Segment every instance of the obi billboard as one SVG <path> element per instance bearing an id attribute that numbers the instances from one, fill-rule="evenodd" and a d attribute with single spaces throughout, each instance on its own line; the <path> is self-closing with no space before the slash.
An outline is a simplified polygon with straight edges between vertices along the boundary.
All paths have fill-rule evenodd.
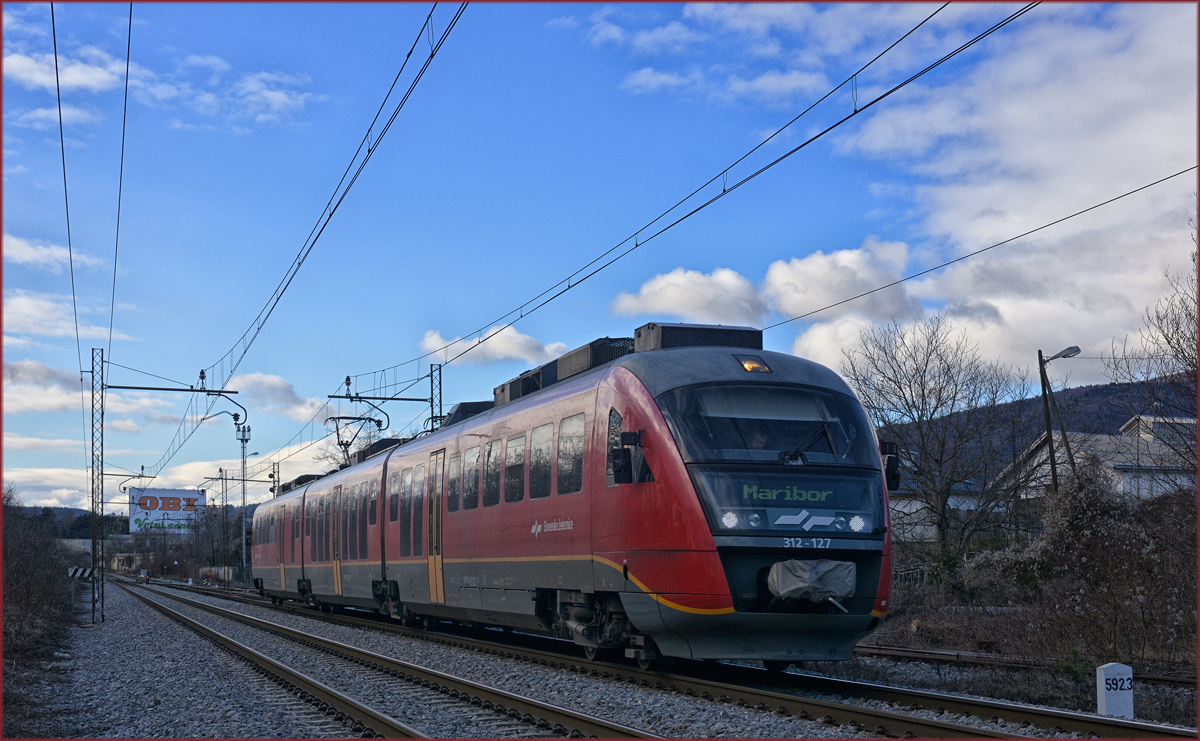
<path id="1" fill-rule="evenodd" d="M 129 527 L 131 533 L 153 531 L 185 531 L 191 529 L 194 521 L 202 516 L 205 503 L 205 490 L 179 489 L 154 489 L 129 487 L 130 501 Z"/>

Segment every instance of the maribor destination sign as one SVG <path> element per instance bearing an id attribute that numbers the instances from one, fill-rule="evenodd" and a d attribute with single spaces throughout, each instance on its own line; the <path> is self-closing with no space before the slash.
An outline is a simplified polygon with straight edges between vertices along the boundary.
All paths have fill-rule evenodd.
<path id="1" fill-rule="evenodd" d="M 181 489 L 158 489 L 129 487 L 129 528 L 131 533 L 162 530 L 173 531 L 190 530 L 197 519 L 202 516 L 205 503 L 205 490 Z"/>

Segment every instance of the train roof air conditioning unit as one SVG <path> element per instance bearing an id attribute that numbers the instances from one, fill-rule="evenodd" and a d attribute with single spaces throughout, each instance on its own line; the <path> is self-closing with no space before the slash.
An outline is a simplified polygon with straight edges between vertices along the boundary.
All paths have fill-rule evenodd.
<path id="1" fill-rule="evenodd" d="M 634 352 L 643 352 L 664 349 L 700 346 L 720 346 L 762 350 L 762 330 L 749 327 L 674 323 L 666 324 L 648 323 L 637 329 L 633 340 Z"/>

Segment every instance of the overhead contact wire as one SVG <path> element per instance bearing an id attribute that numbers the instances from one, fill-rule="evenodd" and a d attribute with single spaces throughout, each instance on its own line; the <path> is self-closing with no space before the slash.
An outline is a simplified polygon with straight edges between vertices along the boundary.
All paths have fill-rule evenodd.
<path id="1" fill-rule="evenodd" d="M 519 311 L 522 315 L 507 326 L 536 311 L 571 290 L 660 235 L 688 219 L 803 149 L 823 136 L 864 112 L 901 89 L 1005 27 L 1039 5 L 1041 3 L 1035 2 L 1026 5 L 973 38 L 888 90 L 820 132 L 752 173 L 644 239 L 636 239 L 635 244 L 581 277 L 574 279 L 582 270 L 574 272 L 569 279 L 559 282 L 529 301 L 503 315 L 470 335 L 480 334 L 497 322 L 506 319 Z M 457 354 L 447 359 L 445 363 L 450 363 L 486 342 L 492 335 L 481 337 Z M 405 362 L 410 362 L 441 352 L 463 340 L 457 340 Z M 608 255 L 635 237 L 629 237 L 604 253 L 601 257 Z M 566 286 L 529 308 L 533 301 L 545 296 L 556 288 L 562 286 L 565 281 Z M 594 265 L 598 258 L 587 264 Z M 715 181 L 715 176 L 709 183 Z M 843 82 L 839 87 L 847 84 Z M 640 235 L 640 231 L 633 236 Z"/>
<path id="2" fill-rule="evenodd" d="M 114 247 L 112 294 L 110 305 L 110 321 L 106 357 L 111 357 L 111 349 L 115 312 L 115 299 L 119 245 L 120 220 L 123 190 L 123 167 L 126 138 L 126 130 L 128 106 L 128 98 L 133 4 L 131 0 L 129 10 L 129 19 L 127 37 L 127 56 L 122 125 L 121 149 L 119 171 L 118 195 Z"/>
<path id="3" fill-rule="evenodd" d="M 763 327 L 765 331 L 811 316 L 906 282 L 976 256 L 1102 207 L 1197 169 L 1196 165 L 1180 171 L 1086 208 L 1037 227 L 1002 241 L 969 253 L 927 269 L 800 315 Z"/>

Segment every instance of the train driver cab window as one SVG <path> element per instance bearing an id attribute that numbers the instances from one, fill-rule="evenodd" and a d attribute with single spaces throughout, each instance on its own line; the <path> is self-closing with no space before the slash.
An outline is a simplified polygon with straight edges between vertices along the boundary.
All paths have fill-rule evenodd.
<path id="1" fill-rule="evenodd" d="M 460 493 L 461 483 L 461 457 L 457 454 L 450 457 L 448 465 L 448 472 L 446 496 L 447 504 L 447 512 L 455 512 L 459 510 Z"/>
<path id="2" fill-rule="evenodd" d="M 581 492 L 583 480 L 583 458 L 585 415 L 581 413 L 561 420 L 559 434 L 557 476 L 557 491 L 560 495 Z"/>
<path id="3" fill-rule="evenodd" d="M 373 526 L 377 523 L 378 495 L 378 481 L 372 480 L 370 484 L 370 492 L 368 505 L 369 519 L 369 524 Z"/>
<path id="4" fill-rule="evenodd" d="M 510 437 L 507 441 L 504 480 L 504 502 L 515 502 L 524 500 L 525 472 L 525 456 L 526 440 L 525 433 Z"/>
<path id="5" fill-rule="evenodd" d="M 393 522 L 397 521 L 399 508 L 398 505 L 400 489 L 400 485 L 399 481 L 400 473 L 392 473 L 390 480 L 389 509 L 389 522 Z"/>
<path id="6" fill-rule="evenodd" d="M 495 506 L 499 504 L 500 498 L 501 473 L 502 465 L 502 443 L 499 439 L 488 443 L 484 448 L 483 473 L 483 485 L 482 502 L 484 507 Z"/>
<path id="7" fill-rule="evenodd" d="M 529 493 L 530 499 L 544 498 L 549 496 L 551 492 L 551 464 L 553 441 L 553 422 L 532 429 L 530 444 L 529 479 Z"/>
<path id="8" fill-rule="evenodd" d="M 480 447 L 474 447 L 465 451 L 463 455 L 463 479 L 462 506 L 464 510 L 473 509 L 479 507 L 479 486 L 480 474 L 479 457 Z"/>

